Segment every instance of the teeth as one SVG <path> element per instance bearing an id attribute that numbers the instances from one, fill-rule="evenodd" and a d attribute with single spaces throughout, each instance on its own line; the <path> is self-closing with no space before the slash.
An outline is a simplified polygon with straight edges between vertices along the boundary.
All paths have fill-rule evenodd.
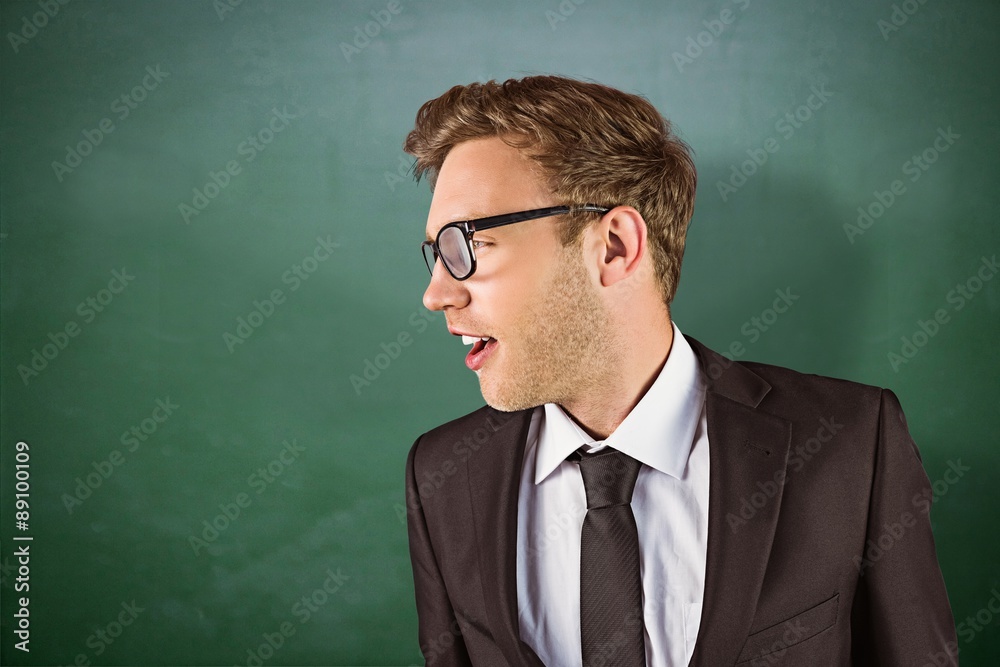
<path id="1" fill-rule="evenodd" d="M 480 340 L 484 341 L 488 341 L 491 337 L 476 337 L 463 335 L 462 338 L 463 344 L 467 345 L 471 345 Z"/>

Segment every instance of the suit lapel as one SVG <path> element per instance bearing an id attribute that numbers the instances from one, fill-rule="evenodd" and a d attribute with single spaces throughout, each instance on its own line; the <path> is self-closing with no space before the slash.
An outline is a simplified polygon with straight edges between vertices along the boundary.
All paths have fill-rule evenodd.
<path id="1" fill-rule="evenodd" d="M 532 409 L 507 414 L 487 407 L 488 419 L 495 431 L 473 456 L 469 466 L 470 495 L 479 554 L 484 600 L 496 643 L 510 664 L 544 667 L 533 650 L 520 640 L 519 631 L 516 577 L 517 517 L 520 472 Z"/>
<path id="2" fill-rule="evenodd" d="M 783 484 L 766 485 L 784 474 L 792 427 L 788 421 L 759 411 L 756 407 L 771 388 L 762 378 L 686 336 L 700 361 L 709 383 L 706 400 L 710 463 L 710 480 L 707 555 L 704 601 L 699 632 L 691 667 L 706 667 L 735 663 L 751 624 L 769 556 L 782 498 Z M 774 492 L 769 498 L 757 483 Z M 755 511 L 751 516 L 744 503 Z"/>

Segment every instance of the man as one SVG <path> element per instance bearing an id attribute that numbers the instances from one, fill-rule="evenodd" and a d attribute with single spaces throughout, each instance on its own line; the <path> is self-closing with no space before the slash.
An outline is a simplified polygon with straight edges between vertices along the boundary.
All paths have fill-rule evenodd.
<path id="1" fill-rule="evenodd" d="M 648 100 L 593 83 L 541 76 L 453 88 L 421 108 L 403 148 L 416 157 L 415 176 L 428 174 L 433 192 L 423 249 L 431 276 L 423 304 L 445 313 L 449 331 L 472 345 L 465 364 L 477 374 L 487 406 L 417 437 L 407 460 L 408 525 L 422 652 L 431 665 L 924 665 L 956 664 L 955 629 L 927 515 L 931 487 L 892 391 L 756 363 L 731 361 L 681 333 L 669 317 L 694 201 L 696 175 L 689 151 Z"/>

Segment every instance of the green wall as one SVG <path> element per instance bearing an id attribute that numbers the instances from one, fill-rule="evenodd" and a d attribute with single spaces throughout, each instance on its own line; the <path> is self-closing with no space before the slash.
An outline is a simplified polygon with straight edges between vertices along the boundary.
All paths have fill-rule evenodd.
<path id="1" fill-rule="evenodd" d="M 2 663 L 38 665 L 99 664 L 246 665 L 266 634 L 295 629 L 265 665 L 404 665 L 420 661 L 402 505 L 404 456 L 417 434 L 483 405 L 476 378 L 463 365 L 464 349 L 420 303 L 427 276 L 419 252 L 430 194 L 406 175 L 401 144 L 420 104 L 458 83 L 547 72 L 584 77 L 646 95 L 695 149 L 701 183 L 674 315 L 680 329 L 721 351 L 742 342 L 741 357 L 889 387 L 899 395 L 932 482 L 958 461 L 969 470 L 954 484 L 941 483 L 931 517 L 957 622 L 981 612 L 1000 585 L 998 406 L 1000 280 L 976 281 L 982 262 L 999 253 L 998 5 L 940 0 L 877 1 L 546 2 L 173 0 L 0 2 L 0 260 L 2 264 L 2 424 L 0 428 Z M 14 650 L 16 535 L 30 535 L 31 653 Z M 1000 617 L 990 612 L 986 627 L 960 635 L 963 664 L 979 665 L 1000 654 Z M 15 529 L 16 442 L 30 445 L 30 523 L 27 532 Z M 778 289 L 799 297 L 777 320 L 766 314 Z M 377 358 L 383 367 L 368 385 L 351 384 Z M 943 312 L 933 337 L 916 333 Z M 378 357 L 405 333 L 397 356 Z M 859 205 L 875 215 L 856 229 Z M 901 336 L 923 344 L 906 351 Z"/>

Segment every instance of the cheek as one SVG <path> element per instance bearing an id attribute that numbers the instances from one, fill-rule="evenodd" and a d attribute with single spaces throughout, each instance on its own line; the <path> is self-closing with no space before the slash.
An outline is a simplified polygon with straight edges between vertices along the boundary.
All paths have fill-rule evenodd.
<path id="1" fill-rule="evenodd" d="M 501 281 L 491 281 L 490 284 L 477 292 L 483 313 L 488 315 L 489 320 L 497 325 L 502 326 L 514 320 L 537 300 L 540 294 L 544 292 L 540 287 L 537 279 L 532 276 L 519 276 Z"/>
<path id="2" fill-rule="evenodd" d="M 542 329 L 554 323 L 544 321 L 553 314 L 553 291 L 558 288 L 558 272 L 562 266 L 550 253 L 547 257 L 540 256 L 536 251 L 523 253 L 515 262 L 506 263 L 495 275 L 483 274 L 481 283 L 476 286 L 472 299 L 480 324 L 503 341 L 505 337 L 512 347 L 522 346 Z"/>

